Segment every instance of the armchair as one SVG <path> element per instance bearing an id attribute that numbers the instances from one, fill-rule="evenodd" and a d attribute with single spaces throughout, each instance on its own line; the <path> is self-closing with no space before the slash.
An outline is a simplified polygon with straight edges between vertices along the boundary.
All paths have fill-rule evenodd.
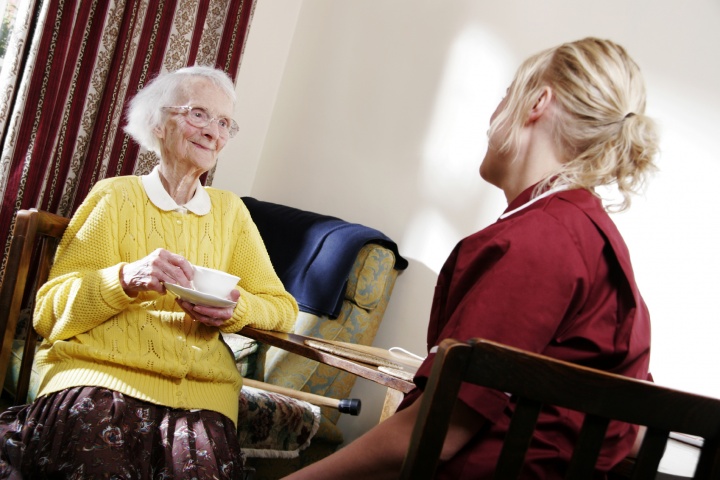
<path id="1" fill-rule="evenodd" d="M 400 256 L 395 243 L 379 231 L 331 217 L 259 200 L 244 196 L 244 201 L 263 238 L 276 271 L 288 290 L 295 296 L 301 310 L 294 329 L 295 339 L 304 336 L 361 345 L 371 345 L 382 319 L 399 272 L 407 267 L 407 261 Z M 307 355 L 300 344 L 291 345 L 295 353 L 289 351 L 287 342 L 272 342 L 282 348 L 262 343 L 255 359 L 255 370 L 248 373 L 249 377 L 284 387 L 329 397 L 344 398 L 349 396 L 358 374 L 377 382 L 373 375 L 377 370 L 365 374 L 329 365 L 322 355 Z M 310 446 L 295 459 L 252 459 L 258 478 L 277 478 L 330 454 L 342 443 L 343 437 L 336 424 L 340 414 L 337 410 L 323 406 L 319 429 Z M 389 390 L 396 393 L 409 390 L 409 382 L 400 381 Z M 270 336 L 242 330 L 242 335 L 252 335 L 266 342 L 275 340 Z"/>

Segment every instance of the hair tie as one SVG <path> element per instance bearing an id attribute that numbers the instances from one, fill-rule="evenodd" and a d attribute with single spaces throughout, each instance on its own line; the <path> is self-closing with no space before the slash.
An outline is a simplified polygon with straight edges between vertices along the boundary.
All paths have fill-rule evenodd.
<path id="1" fill-rule="evenodd" d="M 627 119 L 631 117 L 637 115 L 633 112 L 631 112 L 627 114 L 624 118 L 625 119 Z"/>

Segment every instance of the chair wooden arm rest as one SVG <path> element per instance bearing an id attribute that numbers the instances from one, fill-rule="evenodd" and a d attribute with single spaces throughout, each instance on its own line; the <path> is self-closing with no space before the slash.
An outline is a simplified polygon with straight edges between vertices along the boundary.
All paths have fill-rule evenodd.
<path id="1" fill-rule="evenodd" d="M 414 388 L 414 384 L 379 370 L 377 367 L 329 353 L 307 345 L 304 340 L 313 340 L 322 341 L 324 340 L 291 333 L 283 333 L 256 329 L 249 327 L 244 327 L 239 334 L 302 356 L 340 369 L 382 385 L 406 393 Z"/>
<path id="2" fill-rule="evenodd" d="M 305 340 L 323 340 L 292 333 L 283 333 L 257 329 L 249 327 L 245 327 L 238 333 L 244 336 L 307 358 L 329 365 L 384 386 L 388 387 L 381 415 L 379 421 L 381 422 L 393 414 L 402 400 L 404 395 L 414 388 L 413 383 L 381 371 L 377 367 L 320 350 L 306 344 Z"/>

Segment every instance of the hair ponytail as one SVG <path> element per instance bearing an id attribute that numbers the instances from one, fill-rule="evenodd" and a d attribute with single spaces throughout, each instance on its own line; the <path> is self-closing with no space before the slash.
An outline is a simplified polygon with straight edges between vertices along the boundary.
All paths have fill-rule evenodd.
<path id="1" fill-rule="evenodd" d="M 525 61 L 521 66 L 509 90 L 505 107 L 491 127 L 491 136 L 501 130 L 506 140 L 501 147 L 510 150 L 517 147 L 518 133 L 526 119 L 521 117 L 534 93 L 539 87 L 548 86 L 552 89 L 557 106 L 552 127 L 556 145 L 564 161 L 563 166 L 538 185 L 536 194 L 549 187 L 563 184 L 592 191 L 599 186 L 616 185 L 623 201 L 607 208 L 620 211 L 629 207 L 632 194 L 640 193 L 650 174 L 656 170 L 654 159 L 658 152 L 658 137 L 654 121 L 645 115 L 645 87 L 639 68 L 622 47 L 610 41 L 593 38 L 587 38 L 543 51 Z"/>

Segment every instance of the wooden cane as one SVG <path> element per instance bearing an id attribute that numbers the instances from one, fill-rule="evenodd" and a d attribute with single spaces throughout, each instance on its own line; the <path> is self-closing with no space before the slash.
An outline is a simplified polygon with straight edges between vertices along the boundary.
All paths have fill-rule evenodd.
<path id="1" fill-rule="evenodd" d="M 343 413 L 348 413 L 354 416 L 359 415 L 361 408 L 361 399 L 336 399 L 283 387 L 247 378 L 243 378 L 243 384 L 250 387 L 280 394 L 320 406 L 334 408 Z"/>

